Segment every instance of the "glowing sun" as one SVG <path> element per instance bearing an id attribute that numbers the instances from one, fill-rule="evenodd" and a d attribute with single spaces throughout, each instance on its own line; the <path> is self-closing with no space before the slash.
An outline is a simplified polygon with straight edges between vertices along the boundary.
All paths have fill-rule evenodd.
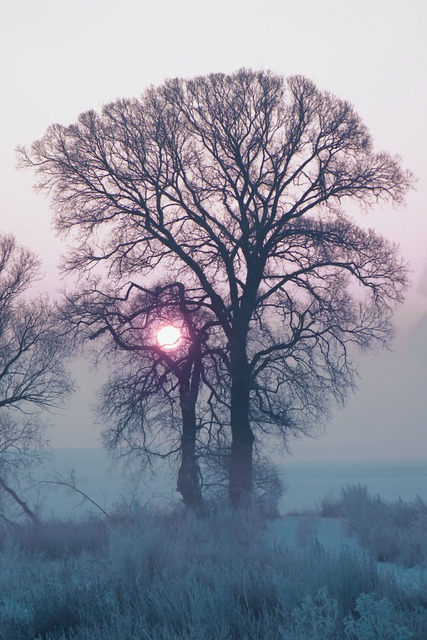
<path id="1" fill-rule="evenodd" d="M 164 325 L 157 333 L 157 341 L 160 346 L 164 349 L 172 349 L 176 348 L 180 344 L 182 337 L 180 329 L 172 325 Z"/>

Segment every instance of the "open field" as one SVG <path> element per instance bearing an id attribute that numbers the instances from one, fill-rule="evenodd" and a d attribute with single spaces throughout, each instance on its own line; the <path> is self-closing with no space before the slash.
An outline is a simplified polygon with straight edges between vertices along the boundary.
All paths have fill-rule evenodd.
<path id="1" fill-rule="evenodd" d="M 422 640 L 427 637 L 427 507 L 420 498 L 409 503 L 401 501 L 387 503 L 370 495 L 362 485 L 347 486 L 337 498 L 325 497 L 318 514 L 311 512 L 267 520 L 255 508 L 247 512 L 232 512 L 218 505 L 200 518 L 178 506 L 162 510 L 131 504 L 111 512 L 109 517 L 85 516 L 82 520 L 50 521 L 40 526 L 23 524 L 18 527 L 2 527 L 0 538 L 0 639 L 5 640 L 176 640 L 259 640 L 267 638 L 276 640 Z"/>

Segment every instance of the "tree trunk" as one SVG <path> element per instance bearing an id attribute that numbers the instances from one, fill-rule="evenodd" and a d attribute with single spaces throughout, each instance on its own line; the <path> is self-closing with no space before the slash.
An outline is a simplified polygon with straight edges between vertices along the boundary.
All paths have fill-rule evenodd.
<path id="1" fill-rule="evenodd" d="M 249 407 L 250 391 L 248 366 L 245 352 L 235 359 L 234 366 L 232 366 L 231 397 L 231 425 L 232 439 L 230 463 L 229 490 L 229 497 L 233 507 L 244 507 L 249 506 L 252 494 L 253 460 L 252 458 L 254 437 L 250 426 L 249 415 Z"/>
<path id="2" fill-rule="evenodd" d="M 194 508 L 200 507 L 202 503 L 202 499 L 199 470 L 195 451 L 196 443 L 196 422 L 195 399 L 191 391 L 187 388 L 181 388 L 180 393 L 180 401 L 182 416 L 181 458 L 181 464 L 178 472 L 177 485 L 177 490 L 181 493 L 185 505 Z"/>

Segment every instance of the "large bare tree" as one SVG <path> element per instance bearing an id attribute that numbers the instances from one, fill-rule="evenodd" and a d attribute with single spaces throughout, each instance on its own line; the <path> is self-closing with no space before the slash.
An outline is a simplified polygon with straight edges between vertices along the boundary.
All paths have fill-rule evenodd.
<path id="1" fill-rule="evenodd" d="M 350 104 L 320 90 L 304 76 L 283 78 L 272 73 L 241 70 L 231 75 L 215 74 L 190 80 L 172 80 L 146 91 L 140 99 L 119 100 L 104 107 L 102 113 L 86 112 L 71 126 L 54 125 L 29 150 L 19 149 L 21 165 L 33 167 L 38 176 L 38 188 L 49 192 L 57 231 L 74 236 L 73 248 L 62 264 L 65 271 L 81 274 L 95 272 L 117 284 L 136 277 L 147 282 L 164 274 L 209 300 L 209 310 L 219 322 L 229 357 L 231 448 L 229 494 L 234 505 L 244 503 L 252 489 L 252 457 L 255 423 L 250 419 L 255 402 L 270 410 L 271 423 L 283 428 L 280 406 L 286 390 L 298 397 L 298 385 L 292 384 L 286 371 L 297 371 L 302 387 L 308 378 L 334 396 L 345 396 L 345 382 L 352 384 L 351 345 L 367 348 L 387 343 L 391 335 L 391 307 L 401 300 L 407 274 L 395 248 L 372 229 L 366 231 L 355 224 L 343 207 L 352 200 L 368 210 L 379 201 L 401 204 L 412 177 L 401 169 L 398 159 L 374 151 L 370 134 Z M 299 410 L 317 415 L 319 408 L 301 402 Z"/>

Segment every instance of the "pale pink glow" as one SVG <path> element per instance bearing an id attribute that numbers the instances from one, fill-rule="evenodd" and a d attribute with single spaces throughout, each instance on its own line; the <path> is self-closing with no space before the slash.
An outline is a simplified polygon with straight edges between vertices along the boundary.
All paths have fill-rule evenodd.
<path id="1" fill-rule="evenodd" d="M 35 173 L 16 170 L 15 146 L 28 145 L 42 137 L 48 126 L 55 122 L 65 125 L 75 123 L 79 113 L 122 98 L 138 97 L 150 85 L 158 86 L 167 78 L 190 78 L 213 71 L 231 73 L 242 67 L 268 70 L 286 76 L 300 74 L 314 81 L 317 87 L 352 103 L 373 136 L 375 150 L 401 155 L 403 165 L 420 178 L 404 209 L 380 203 L 370 212 L 359 215 L 357 206 L 343 199 L 343 212 L 358 215 L 356 223 L 373 228 L 401 246 L 402 259 L 410 262 L 412 285 L 395 318 L 397 332 L 392 351 L 373 356 L 355 354 L 355 362 L 361 362 L 357 393 L 350 397 L 344 409 L 333 408 L 333 418 L 321 439 L 298 439 L 291 443 L 295 460 L 305 456 L 324 460 L 373 457 L 385 459 L 419 458 L 427 449 L 427 431 L 424 418 L 427 414 L 427 363 L 425 359 L 427 302 L 427 185 L 425 143 L 427 136 L 427 84 L 419 75 L 427 60 L 427 2 L 420 0 L 409 2 L 348 2 L 329 0 L 327 12 L 318 0 L 291 3 L 266 0 L 261 12 L 241 12 L 241 3 L 218 0 L 209 15 L 210 29 L 206 31 L 206 16 L 195 0 L 188 0 L 185 6 L 172 2 L 136 2 L 106 3 L 101 0 L 74 3 L 65 23 L 62 5 L 56 0 L 37 2 L 1 2 L 0 40 L 4 59 L 14 61 L 2 67 L 2 114 L 0 121 L 0 173 L 2 180 L 1 230 L 15 235 L 17 241 L 35 252 L 43 262 L 42 271 L 47 276 L 34 285 L 34 293 L 48 291 L 55 300 L 66 284 L 56 268 L 69 240 L 61 240 L 52 229 L 47 199 L 34 192 Z M 87 360 L 79 356 L 72 365 L 79 388 L 69 401 L 69 410 L 51 416 L 48 435 L 53 447 L 99 447 L 99 428 L 89 408 L 100 384 L 108 381 L 107 367 L 100 367 L 96 377 Z M 155 346 L 171 359 L 191 344 L 182 322 L 176 322 L 184 333 L 177 345 L 161 347 L 156 332 L 176 320 L 164 312 L 154 331 L 151 327 L 140 340 Z M 144 32 L 144 48 L 152 53 L 149 64 L 141 64 L 141 23 L 162 24 L 162 38 L 155 29 Z M 283 23 L 304 25 L 305 45 L 301 47 L 301 29 L 289 29 L 283 39 Z M 155 271 L 152 282 L 173 276 Z M 66 286 L 74 289 L 73 279 Z"/>
<path id="2" fill-rule="evenodd" d="M 164 349 L 170 350 L 178 347 L 181 342 L 182 336 L 181 332 L 179 328 L 172 325 L 164 325 L 157 333 L 157 341 L 160 346 Z"/>

